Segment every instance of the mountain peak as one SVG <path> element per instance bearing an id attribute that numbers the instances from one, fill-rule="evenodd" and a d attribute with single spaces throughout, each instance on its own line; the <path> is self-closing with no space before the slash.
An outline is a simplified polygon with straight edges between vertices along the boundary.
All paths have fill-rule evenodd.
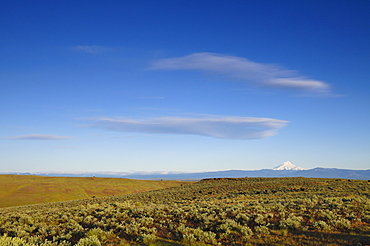
<path id="1" fill-rule="evenodd" d="M 295 165 L 288 161 L 287 161 L 282 164 L 274 168 L 273 170 L 306 170 L 306 169 L 299 167 Z"/>

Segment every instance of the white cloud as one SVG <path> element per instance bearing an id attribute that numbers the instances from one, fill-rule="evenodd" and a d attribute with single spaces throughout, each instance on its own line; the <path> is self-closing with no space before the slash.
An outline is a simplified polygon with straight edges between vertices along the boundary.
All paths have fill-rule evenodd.
<path id="1" fill-rule="evenodd" d="M 228 117 L 212 116 L 214 117 L 194 118 L 165 117 L 142 120 L 126 119 L 112 119 L 108 118 L 94 119 L 94 122 L 91 127 L 120 132 L 134 132 L 154 134 L 171 134 L 192 135 L 196 135 L 226 139 L 261 139 L 275 135 L 277 130 L 285 126 L 289 122 L 281 120 L 266 118 L 238 117 Z"/>
<path id="2" fill-rule="evenodd" d="M 73 137 L 63 136 L 52 135 L 40 134 L 27 134 L 29 135 L 24 135 L 8 137 L 4 137 L 1 139 L 5 139 L 22 140 L 59 140 L 70 139 Z"/>
<path id="3" fill-rule="evenodd" d="M 327 83 L 297 75 L 296 71 L 288 70 L 273 64 L 269 64 L 257 63 L 241 57 L 229 56 L 212 53 L 195 53 L 183 57 L 169 58 L 156 61 L 151 65 L 150 69 L 188 70 L 197 70 L 221 75 L 248 82 L 252 82 L 259 86 L 298 89 L 311 92 L 320 93 L 327 93 L 331 87 Z"/>

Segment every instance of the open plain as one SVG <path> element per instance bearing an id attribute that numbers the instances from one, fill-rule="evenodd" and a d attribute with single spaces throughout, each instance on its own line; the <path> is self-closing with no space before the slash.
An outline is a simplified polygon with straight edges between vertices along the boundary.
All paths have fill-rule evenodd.
<path id="1" fill-rule="evenodd" d="M 208 179 L 197 182 L 184 184 L 169 188 L 119 196 L 115 196 L 5 208 L 0 209 L 0 243 L 14 243 L 12 245 L 32 246 L 37 245 L 49 246 L 118 245 L 370 245 L 370 182 L 362 180 L 303 178 L 238 178 Z"/>

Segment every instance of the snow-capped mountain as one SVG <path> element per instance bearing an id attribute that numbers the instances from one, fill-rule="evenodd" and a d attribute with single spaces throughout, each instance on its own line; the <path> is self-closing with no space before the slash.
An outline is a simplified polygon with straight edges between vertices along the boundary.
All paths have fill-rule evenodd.
<path id="1" fill-rule="evenodd" d="M 295 165 L 288 161 L 287 161 L 282 164 L 274 168 L 273 170 L 306 170 L 306 169 L 299 167 Z"/>

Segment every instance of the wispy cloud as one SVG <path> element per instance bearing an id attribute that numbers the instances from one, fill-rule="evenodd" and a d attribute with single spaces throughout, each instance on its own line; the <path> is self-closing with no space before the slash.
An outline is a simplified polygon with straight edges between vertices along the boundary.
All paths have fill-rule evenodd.
<path id="1" fill-rule="evenodd" d="M 331 87 L 325 82 L 308 78 L 303 76 L 298 75 L 296 71 L 286 69 L 274 64 L 267 64 L 254 62 L 245 58 L 239 57 L 222 55 L 213 53 L 195 53 L 187 56 L 163 59 L 155 61 L 149 69 L 187 70 L 197 70 L 225 76 L 250 83 L 254 83 L 258 86 L 268 87 L 285 88 L 297 89 L 315 93 L 328 93 Z"/>
<path id="2" fill-rule="evenodd" d="M 74 50 L 86 53 L 100 53 L 109 50 L 110 48 L 102 46 L 96 45 L 75 45 L 77 46 L 73 46 L 73 50 Z"/>
<path id="3" fill-rule="evenodd" d="M 170 134 L 195 135 L 226 139 L 260 139 L 272 136 L 276 134 L 278 129 L 282 128 L 288 123 L 287 121 L 268 118 L 236 117 L 230 117 L 212 116 L 214 117 L 192 118 L 168 117 L 154 118 L 142 120 L 128 119 L 115 119 L 107 118 L 93 119 L 94 122 L 89 126 L 119 132 L 134 132 L 154 134 Z"/>
<path id="4" fill-rule="evenodd" d="M 50 135 L 42 134 L 27 134 L 29 135 L 25 135 L 6 137 L 2 137 L 2 139 L 23 140 L 59 140 L 70 139 L 73 137 L 65 136 Z"/>

